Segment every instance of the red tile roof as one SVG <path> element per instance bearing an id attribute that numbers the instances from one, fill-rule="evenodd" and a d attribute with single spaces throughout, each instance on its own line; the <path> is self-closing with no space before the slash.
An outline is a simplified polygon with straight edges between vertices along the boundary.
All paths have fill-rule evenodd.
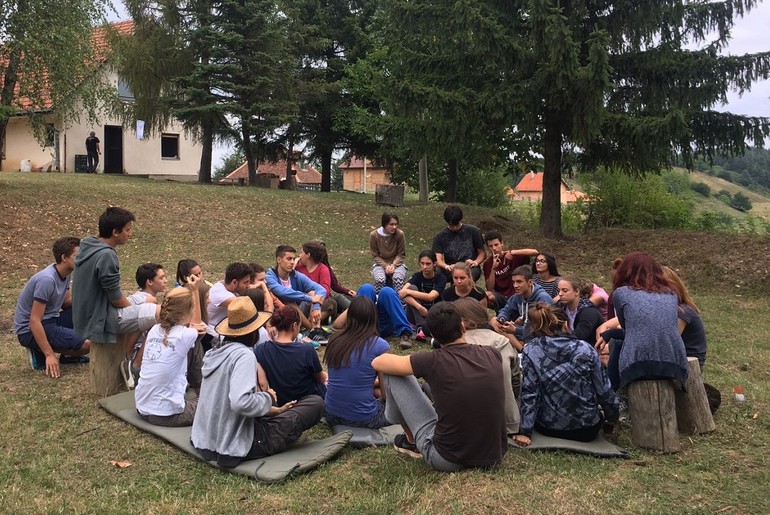
<path id="1" fill-rule="evenodd" d="M 115 30 L 118 34 L 129 34 L 133 33 L 134 21 L 124 21 L 92 28 L 92 41 L 95 51 L 95 61 L 102 64 L 107 58 L 109 54 L 109 29 Z M 31 111 L 50 110 L 54 107 L 53 102 L 47 90 L 47 84 L 42 92 L 42 102 L 38 102 L 26 97 L 18 97 L 22 81 L 20 79 L 15 87 L 13 104 L 19 109 L 27 111 Z M 7 60 L 4 55 L 0 59 L 0 71 L 4 70 Z M 0 72 L 0 83 L 3 79 L 3 74 Z M 45 83 L 47 83 L 47 72 L 44 76 Z"/>
<path id="2" fill-rule="evenodd" d="M 516 191 L 525 192 L 541 192 L 543 189 L 543 172 L 529 172 L 522 177 L 515 188 Z"/>
<path id="3" fill-rule="evenodd" d="M 301 168 L 295 160 L 292 164 L 292 168 L 296 173 L 297 182 L 301 184 L 321 184 L 321 173 L 313 167 L 309 165 L 305 168 Z M 275 162 L 263 162 L 258 165 L 257 170 L 257 174 L 271 175 L 284 180 L 286 173 L 286 160 L 282 159 Z M 243 179 L 248 180 L 248 167 L 246 162 L 245 162 L 224 178 L 219 182 L 225 184 L 238 182 L 239 179 Z"/>

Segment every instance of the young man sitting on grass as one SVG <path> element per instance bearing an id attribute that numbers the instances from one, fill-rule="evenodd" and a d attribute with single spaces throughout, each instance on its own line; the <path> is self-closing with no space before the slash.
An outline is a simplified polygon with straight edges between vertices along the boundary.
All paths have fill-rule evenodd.
<path id="1" fill-rule="evenodd" d="M 553 298 L 539 285 L 534 283 L 531 267 L 524 265 L 515 269 L 512 274 L 512 281 L 515 294 L 509 298 L 506 304 L 499 312 L 497 318 L 491 319 L 490 324 L 497 332 L 506 336 L 517 351 L 523 351 L 524 340 L 529 338 L 528 315 L 529 308 L 534 306 L 537 302 L 544 302 L 548 304 L 553 304 Z"/>
<path id="2" fill-rule="evenodd" d="M 279 245 L 275 252 L 276 266 L 269 269 L 265 279 L 267 286 L 273 295 L 285 305 L 290 304 L 296 306 L 300 310 L 302 326 L 310 330 L 309 337 L 315 341 L 324 342 L 328 339 L 328 334 L 320 327 L 321 319 L 321 308 L 328 293 L 322 286 L 303 274 L 296 271 L 296 249 L 288 245 Z"/>
<path id="3" fill-rule="evenodd" d="M 209 351 L 203 359 L 203 379 L 191 434 L 191 443 L 204 460 L 215 461 L 220 467 L 233 468 L 243 461 L 280 453 L 290 444 L 299 439 L 303 432 L 318 423 L 324 411 L 324 403 L 320 396 L 311 395 L 276 406 L 277 396 L 273 390 L 262 391 L 257 380 L 257 362 L 253 348 L 258 339 L 259 330 L 270 317 L 269 313 L 258 311 L 249 297 L 236 297 L 228 306 L 228 317 L 215 328 L 224 338 L 222 345 Z"/>
<path id="4" fill-rule="evenodd" d="M 383 376 L 383 391 L 386 402 L 385 415 L 388 421 L 401 424 L 405 433 L 397 436 L 394 443 L 396 450 L 414 457 L 421 457 L 436 471 L 453 472 L 468 467 L 490 467 L 500 463 L 507 449 L 507 440 L 505 420 L 505 399 L 501 354 L 493 347 L 467 344 L 464 338 L 465 329 L 459 313 L 454 305 L 444 302 L 433 306 L 428 313 L 426 323 L 434 339 L 440 346 L 437 350 L 402 356 L 386 353 L 372 360 L 372 367 Z M 423 377 L 430 387 L 434 400 L 432 404 L 422 391 L 416 377 Z"/>
<path id="5" fill-rule="evenodd" d="M 127 297 L 132 306 L 147 303 L 160 304 L 157 297 L 167 289 L 168 281 L 163 265 L 155 263 L 145 263 L 138 267 L 135 277 L 139 290 Z M 141 333 L 134 346 L 133 353 L 130 360 L 126 360 L 122 365 L 121 372 L 129 389 L 133 389 L 138 381 L 142 360 L 144 343 L 147 331 Z"/>
<path id="6" fill-rule="evenodd" d="M 80 239 L 72 237 L 64 237 L 54 242 L 52 251 L 56 262 L 36 274 L 26 283 L 19 296 L 14 315 L 14 326 L 20 344 L 27 349 L 32 369 L 45 371 L 46 375 L 55 378 L 60 377 L 60 362 L 74 361 L 87 362 L 87 358 L 83 358 L 90 350 L 90 341 L 76 334 L 72 328 L 71 314 L 70 275 L 74 268 L 76 256 L 79 250 Z M 61 353 L 61 359 L 55 353 Z M 68 310 L 63 315 L 62 309 Z"/>
<path id="7" fill-rule="evenodd" d="M 245 263 L 236 262 L 228 265 L 225 272 L 225 279 L 214 284 L 209 291 L 209 302 L 207 308 L 207 312 L 210 325 L 215 326 L 227 318 L 228 308 L 229 304 L 236 298 L 244 293 L 250 287 L 253 271 L 251 266 Z"/>

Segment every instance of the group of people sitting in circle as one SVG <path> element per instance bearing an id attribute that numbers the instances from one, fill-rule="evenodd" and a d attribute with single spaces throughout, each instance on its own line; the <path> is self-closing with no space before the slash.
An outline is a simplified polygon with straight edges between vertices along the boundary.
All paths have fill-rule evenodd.
<path id="1" fill-rule="evenodd" d="M 191 441 L 202 457 L 226 467 L 282 451 L 323 417 L 330 424 L 376 429 L 399 423 L 404 431 L 393 442 L 399 452 L 422 458 L 435 470 L 454 471 L 467 467 L 488 467 L 500 463 L 511 438 L 520 446 L 529 446 L 534 431 L 555 437 L 588 442 L 618 421 L 620 405 L 616 392 L 636 380 L 670 378 L 684 385 L 690 355 L 706 364 L 706 333 L 696 305 L 677 273 L 640 251 L 613 261 L 612 295 L 591 281 L 558 274 L 555 256 L 533 249 L 507 249 L 500 233 L 492 230 L 483 237 L 478 227 L 463 223 L 461 208 L 449 205 L 444 214 L 447 225 L 417 257 L 418 271 L 408 278 L 405 237 L 395 213 L 384 213 L 380 227 L 370 233 L 372 283 L 353 290 L 340 284 L 331 266 L 325 244 L 318 239 L 303 244 L 299 254 L 290 245 L 278 245 L 272 268 L 237 262 L 229 265 L 221 282 L 208 283 L 198 262 L 188 259 L 178 261 L 175 287 L 165 293 L 168 281 L 162 265 L 147 262 L 135 272 L 139 291 L 126 298 L 115 283 L 116 247 L 130 238 L 134 215 L 121 208 L 109 208 L 99 221 L 99 237 L 61 239 L 54 244 L 55 264 L 31 278 L 20 295 L 14 320 L 19 341 L 28 350 L 32 364 L 58 377 L 55 354 L 83 356 L 93 341 L 123 344 L 127 357 L 120 369 L 129 388 L 135 388 L 136 410 L 149 423 L 167 426 L 192 425 Z M 431 341 L 433 350 L 402 355 L 393 352 L 387 337 L 394 336 L 402 350 L 412 349 L 416 341 Z M 85 278 L 95 274 L 107 308 L 93 304 L 98 296 Z M 107 322 L 95 322 L 85 314 L 106 312 Z M 66 324 L 63 314 L 71 303 L 74 323 Z M 74 298 L 69 295 L 69 275 L 73 272 Z M 323 365 L 316 347 L 324 344 Z M 485 289 L 476 285 L 483 273 Z"/>

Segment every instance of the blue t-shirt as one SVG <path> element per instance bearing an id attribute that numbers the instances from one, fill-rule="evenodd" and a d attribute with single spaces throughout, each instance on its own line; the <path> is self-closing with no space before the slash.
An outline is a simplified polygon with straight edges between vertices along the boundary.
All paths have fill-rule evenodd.
<path id="1" fill-rule="evenodd" d="M 36 300 L 46 305 L 42 321 L 58 317 L 69 287 L 69 275 L 64 278 L 60 277 L 54 264 L 52 264 L 36 274 L 26 283 L 19 296 L 14 315 L 14 323 L 16 334 L 30 333 L 29 322 L 33 301 Z"/>
<path id="2" fill-rule="evenodd" d="M 328 368 L 329 379 L 325 401 L 326 405 L 326 412 L 337 417 L 356 422 L 369 420 L 375 416 L 378 410 L 377 403 L 373 393 L 374 382 L 377 372 L 372 368 L 371 363 L 374 358 L 389 351 L 390 347 L 387 341 L 377 336 L 360 351 L 354 351 L 351 355 L 351 361 L 348 367 Z"/>
<path id="3" fill-rule="evenodd" d="M 317 352 L 311 344 L 295 342 L 288 344 L 277 343 L 271 340 L 254 348 L 254 352 L 258 362 L 262 367 L 267 375 L 270 387 L 276 391 L 279 406 L 293 400 L 299 400 L 304 397 L 315 394 L 324 397 L 325 393 L 324 385 L 315 381 L 314 374 L 321 372 L 322 368 Z"/>

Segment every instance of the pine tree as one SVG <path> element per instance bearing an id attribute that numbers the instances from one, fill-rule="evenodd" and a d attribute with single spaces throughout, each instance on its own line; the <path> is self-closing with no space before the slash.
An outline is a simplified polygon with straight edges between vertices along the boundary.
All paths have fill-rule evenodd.
<path id="1" fill-rule="evenodd" d="M 580 164 L 591 169 L 599 164 L 637 174 L 660 169 L 678 152 L 689 167 L 695 154 L 709 155 L 743 153 L 747 141 L 760 146 L 770 133 L 770 120 L 712 111 L 730 89 L 746 92 L 755 80 L 766 79 L 770 73 L 770 53 L 735 56 L 721 55 L 735 20 L 749 11 L 757 2 L 753 0 L 700 1 L 594 2 L 571 0 L 529 0 L 516 3 L 521 20 L 516 28 L 523 38 L 516 65 L 517 95 L 511 99 L 519 110 L 514 119 L 519 132 L 539 135 L 544 162 L 544 186 L 540 226 L 545 236 L 561 237 L 560 196 L 562 145 L 569 142 L 583 149 Z M 703 47 L 698 50 L 687 49 L 695 44 Z M 706 41 L 713 30 L 713 41 Z"/>

